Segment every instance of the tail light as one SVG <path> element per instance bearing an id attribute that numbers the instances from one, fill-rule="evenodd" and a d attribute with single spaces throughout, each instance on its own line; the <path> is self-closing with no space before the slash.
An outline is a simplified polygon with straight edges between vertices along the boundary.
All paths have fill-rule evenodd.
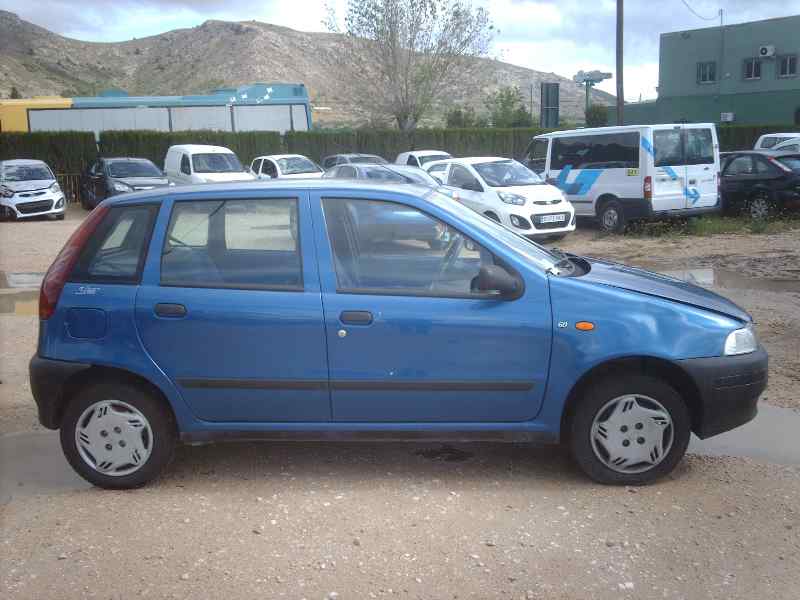
<path id="1" fill-rule="evenodd" d="M 45 320 L 50 318 L 54 312 L 65 284 L 84 246 L 105 216 L 109 209 L 107 206 L 99 206 L 93 210 L 68 240 L 48 270 L 43 280 L 39 297 L 39 313 L 40 319 Z"/>
<path id="2" fill-rule="evenodd" d="M 652 180 L 651 176 L 647 176 L 644 178 L 643 189 L 644 200 L 652 200 Z"/>
<path id="3" fill-rule="evenodd" d="M 772 164 L 777 167 L 784 172 L 792 173 L 792 169 L 778 160 L 777 160 L 773 157 L 768 157 L 767 160 Z"/>

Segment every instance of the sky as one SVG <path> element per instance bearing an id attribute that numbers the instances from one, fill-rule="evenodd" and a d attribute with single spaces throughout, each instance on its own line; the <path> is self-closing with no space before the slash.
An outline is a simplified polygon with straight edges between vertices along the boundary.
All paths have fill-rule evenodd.
<path id="1" fill-rule="evenodd" d="M 65 36 L 90 41 L 118 41 L 144 37 L 177 28 L 193 27 L 209 19 L 237 21 L 257 20 L 305 31 L 325 31 L 326 6 L 330 6 L 341 19 L 345 13 L 347 0 L 236 0 L 34 0 L 0 0 L 0 8 L 16 13 L 22 18 Z M 615 71 L 616 0 L 472 0 L 473 5 L 486 7 L 497 30 L 489 56 L 518 65 L 571 78 L 579 70 Z M 725 24 L 800 14 L 800 0 L 625 0 L 624 37 L 624 79 L 626 100 L 651 99 L 657 97 L 659 33 L 718 25 L 721 8 Z M 599 88 L 615 94 L 616 84 L 614 78 L 600 83 Z"/>

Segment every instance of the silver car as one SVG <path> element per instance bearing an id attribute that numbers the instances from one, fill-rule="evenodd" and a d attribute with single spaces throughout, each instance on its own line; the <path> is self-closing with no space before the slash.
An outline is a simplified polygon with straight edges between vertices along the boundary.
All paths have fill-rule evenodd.
<path id="1" fill-rule="evenodd" d="M 37 160 L 20 159 L 0 161 L 0 217 L 13 220 L 41 216 L 52 216 L 60 220 L 64 219 L 65 211 L 65 197 L 52 171 L 45 162 Z"/>

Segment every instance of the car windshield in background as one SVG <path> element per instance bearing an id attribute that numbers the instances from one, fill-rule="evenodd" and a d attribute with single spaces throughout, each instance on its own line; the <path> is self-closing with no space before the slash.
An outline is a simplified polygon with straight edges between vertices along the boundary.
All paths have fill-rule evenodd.
<path id="1" fill-rule="evenodd" d="M 522 186 L 542 184 L 543 182 L 538 176 L 520 163 L 513 160 L 499 161 L 476 164 L 472 165 L 490 187 L 503 187 Z"/>
<path id="2" fill-rule="evenodd" d="M 796 172 L 800 172 L 800 156 L 792 156 L 788 157 L 784 157 L 778 158 L 776 160 L 793 171 Z"/>
<path id="3" fill-rule="evenodd" d="M 304 157 L 288 157 L 277 159 L 277 160 L 281 173 L 285 175 L 308 173 L 317 173 L 322 170 L 314 163 L 310 160 Z"/>
<path id="4" fill-rule="evenodd" d="M 197 173 L 231 173 L 244 171 L 243 167 L 236 155 L 232 153 L 208 153 L 206 154 L 195 154 L 192 159 L 193 163 L 193 171 Z"/>
<path id="5" fill-rule="evenodd" d="M 418 158 L 420 165 L 423 165 L 433 161 L 442 160 L 446 160 L 452 157 L 448 155 L 444 154 L 438 154 L 432 155 L 421 156 Z"/>
<path id="6" fill-rule="evenodd" d="M 151 162 L 147 160 L 129 160 L 127 161 L 111 161 L 108 165 L 108 175 L 115 178 L 157 177 L 163 177 L 162 172 Z"/>
<path id="7" fill-rule="evenodd" d="M 374 155 L 364 155 L 360 156 L 355 156 L 350 158 L 350 163 L 359 163 L 382 164 L 387 164 L 386 160 L 378 156 Z"/>
<path id="8" fill-rule="evenodd" d="M 4 168 L 2 174 L 3 181 L 14 182 L 42 180 L 51 180 L 56 179 L 48 167 L 44 165 L 9 165 Z"/>
<path id="9" fill-rule="evenodd" d="M 412 167 L 406 169 L 388 166 L 377 166 L 373 168 L 369 168 L 365 171 L 368 179 L 379 179 L 389 181 L 395 181 L 401 183 L 416 183 L 431 186 L 438 186 L 439 184 L 435 179 L 425 172 L 418 168 Z"/>

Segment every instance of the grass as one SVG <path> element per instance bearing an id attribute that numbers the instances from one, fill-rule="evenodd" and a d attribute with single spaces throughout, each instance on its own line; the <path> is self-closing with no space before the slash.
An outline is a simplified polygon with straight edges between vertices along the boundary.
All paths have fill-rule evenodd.
<path id="1" fill-rule="evenodd" d="M 646 221 L 634 223 L 628 228 L 626 235 L 645 238 L 662 237 L 687 236 L 707 236 L 723 234 L 771 234 L 800 229 L 800 215 L 794 215 L 785 215 L 765 220 L 755 220 L 742 216 L 732 216 L 712 215 L 682 219 L 677 219 L 657 221 Z"/>

